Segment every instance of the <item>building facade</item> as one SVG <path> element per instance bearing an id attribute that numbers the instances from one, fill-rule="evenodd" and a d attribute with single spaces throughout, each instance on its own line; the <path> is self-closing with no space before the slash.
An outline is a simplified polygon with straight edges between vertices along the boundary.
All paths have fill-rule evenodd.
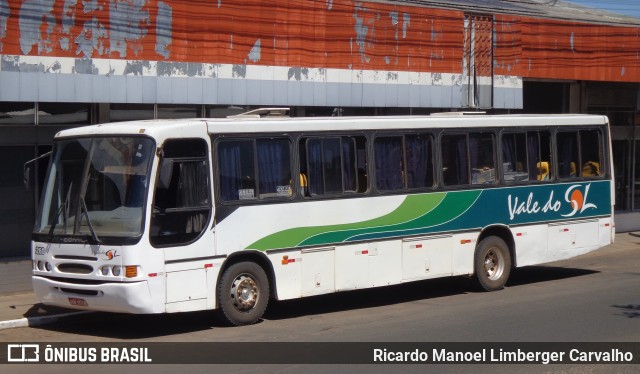
<path id="1" fill-rule="evenodd" d="M 553 113 L 572 112 L 607 114 L 612 122 L 616 184 L 616 204 L 618 229 L 640 229 L 640 55 L 640 21 L 555 2 L 541 1 L 362 1 L 340 0 L 249 1 L 105 0 L 0 0 L 0 189 L 0 234 L 5 239 L 0 247 L 0 257 L 29 256 L 28 244 L 46 161 L 39 161 L 31 177 L 37 183 L 26 191 L 22 184 L 24 163 L 48 151 L 54 134 L 62 128 L 130 119 L 192 117 L 219 117 L 262 106 L 287 106 L 297 116 L 344 115 L 426 114 L 437 111 L 482 110 L 494 113 Z"/>

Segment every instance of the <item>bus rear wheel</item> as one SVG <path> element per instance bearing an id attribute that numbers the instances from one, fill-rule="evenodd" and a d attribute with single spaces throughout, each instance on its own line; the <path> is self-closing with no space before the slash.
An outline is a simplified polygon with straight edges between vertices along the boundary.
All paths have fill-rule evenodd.
<path id="1" fill-rule="evenodd" d="M 475 277 L 480 288 L 486 291 L 493 291 L 503 289 L 509 277 L 511 268 L 511 256 L 507 244 L 500 238 L 496 236 L 491 236 L 484 239 L 479 243 L 476 251 L 474 263 Z"/>
<path id="2" fill-rule="evenodd" d="M 236 326 L 247 325 L 255 323 L 261 318 L 267 307 L 269 296 L 269 282 L 266 274 L 262 267 L 255 263 L 251 262 L 239 262 L 228 267 L 224 272 L 218 287 L 218 297 L 221 313 L 225 321 Z"/>

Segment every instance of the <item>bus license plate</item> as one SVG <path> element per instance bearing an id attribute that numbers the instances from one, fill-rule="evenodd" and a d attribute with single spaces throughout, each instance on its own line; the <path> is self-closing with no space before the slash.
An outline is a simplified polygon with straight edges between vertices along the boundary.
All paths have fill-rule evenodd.
<path id="1" fill-rule="evenodd" d="M 88 307 L 88 304 L 86 300 L 81 298 L 68 298 L 70 304 L 76 306 Z"/>

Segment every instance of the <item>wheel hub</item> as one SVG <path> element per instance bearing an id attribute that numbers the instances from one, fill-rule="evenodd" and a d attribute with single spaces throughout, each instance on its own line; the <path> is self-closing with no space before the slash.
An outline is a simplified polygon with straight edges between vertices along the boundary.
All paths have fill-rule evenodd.
<path id="1" fill-rule="evenodd" d="M 259 289 L 255 280 L 250 276 L 246 274 L 240 274 L 233 282 L 231 289 L 231 298 L 235 309 L 242 312 L 246 312 L 254 308 L 257 303 L 259 296 Z"/>
<path id="2" fill-rule="evenodd" d="M 500 278 L 503 272 L 504 268 L 504 260 L 499 252 L 491 248 L 487 253 L 485 257 L 484 264 L 486 274 L 489 279 L 494 280 Z"/>

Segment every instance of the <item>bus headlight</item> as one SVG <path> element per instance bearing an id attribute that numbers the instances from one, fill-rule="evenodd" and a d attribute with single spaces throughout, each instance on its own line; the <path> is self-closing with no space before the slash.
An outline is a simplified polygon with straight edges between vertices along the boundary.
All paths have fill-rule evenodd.
<path id="1" fill-rule="evenodd" d="M 51 272 L 52 268 L 52 265 L 48 262 L 40 260 L 36 261 L 34 259 L 33 264 L 33 266 L 34 270 L 39 271 L 44 271 Z"/>
<path id="2" fill-rule="evenodd" d="M 118 277 L 122 275 L 128 278 L 134 278 L 138 276 L 138 265 L 130 266 L 123 266 L 115 265 L 113 266 L 104 266 L 100 268 L 100 275 L 106 276 L 110 275 Z"/>

